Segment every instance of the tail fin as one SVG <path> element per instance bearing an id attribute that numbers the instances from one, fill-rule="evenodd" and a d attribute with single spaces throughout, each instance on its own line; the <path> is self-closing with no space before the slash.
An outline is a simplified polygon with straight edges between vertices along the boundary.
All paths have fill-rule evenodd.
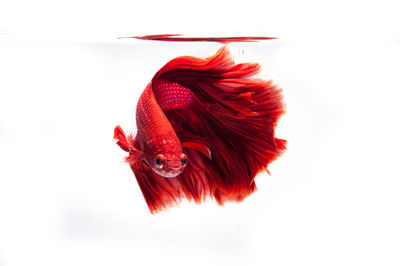
<path id="1" fill-rule="evenodd" d="M 191 90 L 196 97 L 189 106 L 164 111 L 181 142 L 200 143 L 209 149 L 211 156 L 184 145 L 184 150 L 188 157 L 188 163 L 182 175 L 172 179 L 163 179 L 151 171 L 143 161 L 132 166 L 134 172 L 151 211 L 154 212 L 176 204 L 184 197 L 197 202 L 201 202 L 208 198 L 215 198 L 220 205 L 227 201 L 240 201 L 255 191 L 256 187 L 254 180 L 257 173 L 267 170 L 267 166 L 285 151 L 286 141 L 275 137 L 274 131 L 279 118 L 284 112 L 281 89 L 269 81 L 251 78 L 259 71 L 260 67 L 257 63 L 234 64 L 228 50 L 224 45 L 215 55 L 205 59 L 185 56 L 173 59 L 157 72 L 152 81 L 165 80 L 178 83 Z"/>

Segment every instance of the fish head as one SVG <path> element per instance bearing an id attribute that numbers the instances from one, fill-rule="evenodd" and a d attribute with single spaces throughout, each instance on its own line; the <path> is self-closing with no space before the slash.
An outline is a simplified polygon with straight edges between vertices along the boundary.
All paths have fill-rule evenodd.
<path id="1" fill-rule="evenodd" d="M 187 163 L 187 159 L 186 154 L 182 153 L 178 156 L 174 154 L 161 154 L 161 153 L 156 155 L 154 160 L 153 162 L 154 164 L 152 168 L 154 172 L 161 176 L 169 178 L 177 176 L 183 172 L 183 170 Z"/>
<path id="2" fill-rule="evenodd" d="M 186 154 L 183 153 L 180 143 L 175 144 L 177 145 L 162 145 L 154 149 L 145 156 L 145 161 L 151 168 L 155 173 L 163 177 L 170 178 L 176 177 L 182 173 L 188 161 Z"/>

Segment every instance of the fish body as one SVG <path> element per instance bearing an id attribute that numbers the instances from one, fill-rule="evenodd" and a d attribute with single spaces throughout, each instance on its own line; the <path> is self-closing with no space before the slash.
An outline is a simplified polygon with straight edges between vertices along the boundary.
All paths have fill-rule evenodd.
<path id="1" fill-rule="evenodd" d="M 199 203 L 208 198 L 214 198 L 221 205 L 227 201 L 240 201 L 256 190 L 254 179 L 257 173 L 267 169 L 268 164 L 282 154 L 285 149 L 286 141 L 275 137 L 274 129 L 280 116 L 284 113 L 281 90 L 269 81 L 251 78 L 261 67 L 256 63 L 235 64 L 225 45 L 214 55 L 205 59 L 185 56 L 173 59 L 157 72 L 140 97 L 136 109 L 137 132 L 135 136 L 125 134 L 118 125 L 114 131 L 114 137 L 121 148 L 129 153 L 126 159 L 135 175 L 147 203 L 152 213 L 177 205 L 183 197 Z"/>
<path id="2" fill-rule="evenodd" d="M 143 154 L 143 158 L 150 167 L 158 174 L 164 177 L 175 177 L 182 172 L 187 160 L 186 155 L 183 153 L 181 143 L 176 134 L 168 119 L 164 113 L 174 102 L 163 98 L 161 100 L 157 101 L 152 88 L 158 89 L 151 82 L 146 88 L 139 99 L 137 106 L 136 113 L 137 128 L 139 129 L 137 135 L 137 140 L 140 145 L 140 149 Z M 170 87 L 168 94 L 172 93 L 174 87 Z M 169 98 L 174 99 L 173 94 Z"/>

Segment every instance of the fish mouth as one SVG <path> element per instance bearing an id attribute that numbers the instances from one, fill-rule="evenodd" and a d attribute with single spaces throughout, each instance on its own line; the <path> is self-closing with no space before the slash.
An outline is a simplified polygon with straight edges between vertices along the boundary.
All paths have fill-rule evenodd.
<path id="1" fill-rule="evenodd" d="M 182 174 L 183 170 L 183 167 L 182 167 L 178 169 L 165 170 L 163 171 L 156 171 L 156 173 L 163 177 L 168 178 L 172 178 L 176 177 L 181 174 Z"/>
<path id="2" fill-rule="evenodd" d="M 160 175 L 167 178 L 172 178 L 177 176 L 181 174 L 183 172 L 181 171 L 174 171 L 172 172 L 167 172 L 159 173 L 159 175 Z"/>

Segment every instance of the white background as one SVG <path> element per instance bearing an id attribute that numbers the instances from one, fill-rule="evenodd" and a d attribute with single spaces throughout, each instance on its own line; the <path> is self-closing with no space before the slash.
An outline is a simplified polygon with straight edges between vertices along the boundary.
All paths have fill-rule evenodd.
<path id="1" fill-rule="evenodd" d="M 399 119 L 400 23 L 396 1 L 198 1 L 166 1 L 162 3 L 125 1 L 23 1 L 1 0 L 0 5 L 0 266 L 25 265 L 400 265 L 400 222 Z M 283 87 L 288 108 L 277 129 L 277 136 L 288 140 L 288 151 L 270 167 L 271 176 L 264 174 L 257 177 L 258 191 L 243 202 L 219 207 L 213 202 L 200 205 L 185 202 L 178 208 L 152 216 L 149 212 L 130 168 L 121 162 L 124 154 L 111 140 L 114 126 L 119 124 L 126 130 L 135 131 L 134 111 L 138 96 L 157 70 L 170 59 L 182 55 L 205 57 L 214 54 L 220 45 L 212 43 L 191 44 L 163 43 L 115 39 L 119 36 L 184 32 L 189 35 L 252 35 L 279 36 L 280 40 L 249 44 L 230 44 L 229 49 L 238 62 L 255 60 L 264 66 L 263 75 L 272 78 Z"/>

